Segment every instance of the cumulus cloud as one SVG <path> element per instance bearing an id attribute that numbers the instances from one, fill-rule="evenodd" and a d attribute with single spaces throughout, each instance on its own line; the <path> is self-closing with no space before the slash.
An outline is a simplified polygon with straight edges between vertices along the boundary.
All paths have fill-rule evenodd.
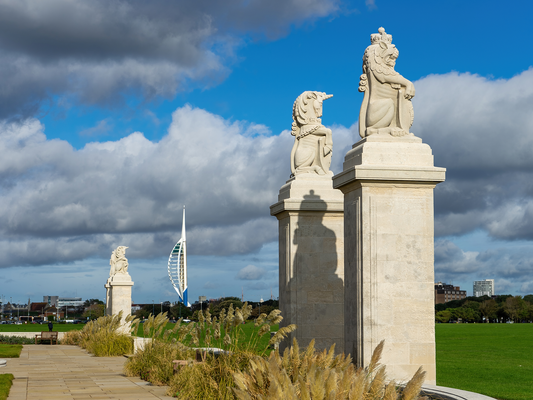
<path id="1" fill-rule="evenodd" d="M 240 270 L 237 275 L 237 279 L 242 280 L 258 280 L 262 278 L 264 276 L 266 271 L 263 268 L 257 267 L 253 265 L 248 265 Z"/>
<path id="2" fill-rule="evenodd" d="M 417 81 L 416 114 L 413 131 L 432 147 L 435 157 L 435 164 L 447 168 L 447 182 L 438 185 L 435 192 L 436 234 L 440 236 L 464 234 L 479 229 L 487 230 L 492 237 L 506 239 L 533 239 L 533 191 L 530 183 L 533 178 L 533 116 L 530 109 L 533 103 L 533 68 L 510 79 L 492 80 L 475 75 L 453 73 L 442 75 L 432 75 Z"/>
<path id="3" fill-rule="evenodd" d="M 156 96 L 172 97 L 189 81 L 199 81 L 205 84 L 212 84 L 225 77 L 236 47 L 242 43 L 241 34 L 255 33 L 274 39 L 285 34 L 290 26 L 330 15 L 339 10 L 339 0 L 277 0 L 245 2 L 234 0 L 215 2 L 204 0 L 191 2 L 122 0 L 98 0 L 86 1 L 52 0 L 41 2 L 1 0 L 0 7 L 0 79 L 3 83 L 0 93 L 0 117 L 18 115 L 23 117 L 34 114 L 42 105 L 43 100 L 66 95 L 88 104 L 108 104 L 120 102 L 124 92 L 137 93 L 148 98 Z"/>
<path id="4" fill-rule="evenodd" d="M 447 239 L 436 239 L 435 244 L 435 281 L 462 283 L 462 288 L 470 291 L 474 280 L 495 279 L 496 294 L 517 293 L 527 294 L 533 292 L 533 276 L 531 272 L 533 268 L 533 251 L 528 243 L 519 246 L 507 247 L 502 243 L 486 251 L 465 251 Z"/>
<path id="5" fill-rule="evenodd" d="M 90 143 L 78 151 L 63 140 L 47 140 L 43 125 L 37 120 L 0 124 L 0 133 L 0 189 L 0 266 L 53 264 L 96 256 L 108 257 L 111 249 L 119 245 L 129 245 L 128 254 L 135 257 L 148 258 L 166 255 L 181 231 L 182 205 L 187 207 L 189 254 L 218 255 L 244 254 L 256 251 L 277 238 L 277 220 L 269 215 L 269 206 L 276 202 L 278 189 L 290 177 L 289 157 L 294 139 L 287 130 L 272 137 L 263 126 L 240 122 L 232 122 L 200 109 L 185 106 L 175 112 L 167 134 L 158 142 L 149 141 L 138 131 L 116 141 Z M 338 150 L 334 156 L 334 165 L 340 168 L 343 154 L 353 140 L 349 128 L 333 127 Z"/>

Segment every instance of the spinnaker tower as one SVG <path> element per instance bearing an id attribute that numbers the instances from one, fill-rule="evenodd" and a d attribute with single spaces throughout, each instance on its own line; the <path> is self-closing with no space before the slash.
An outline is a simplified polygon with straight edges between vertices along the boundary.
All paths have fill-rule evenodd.
<path id="1" fill-rule="evenodd" d="M 186 306 L 189 307 L 188 296 L 187 269 L 186 233 L 185 226 L 185 205 L 183 208 L 182 233 L 181 237 L 172 250 L 168 262 L 168 274 L 171 282 L 179 297 L 179 301 Z"/>

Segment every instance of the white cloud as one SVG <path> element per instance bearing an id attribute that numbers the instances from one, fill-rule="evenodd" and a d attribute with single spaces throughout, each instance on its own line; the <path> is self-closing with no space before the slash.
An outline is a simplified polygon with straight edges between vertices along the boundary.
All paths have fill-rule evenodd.
<path id="1" fill-rule="evenodd" d="M 236 278 L 240 280 L 258 280 L 262 278 L 265 274 L 266 271 L 263 268 L 257 267 L 253 265 L 248 265 L 240 270 L 237 275 Z"/>
<path id="2" fill-rule="evenodd" d="M 467 289 L 471 296 L 473 281 L 487 279 L 495 279 L 496 294 L 522 293 L 526 294 L 533 293 L 533 285 L 528 284 L 533 280 L 533 250 L 528 242 L 513 246 L 508 246 L 502 241 L 494 242 L 492 247 L 483 251 L 465 251 L 448 239 L 436 239 L 435 244 L 435 280 L 449 283 L 460 284 L 462 289 Z"/>
<path id="3" fill-rule="evenodd" d="M 276 136 L 266 136 L 270 132 L 263 127 L 241 122 L 230 122 L 203 110 L 186 106 L 175 111 L 167 136 L 157 143 L 149 141 L 138 131 L 116 141 L 90 143 L 78 151 L 63 140 L 47 140 L 41 122 L 34 120 L 0 125 L 0 182 L 0 266 L 51 264 L 57 262 L 68 262 L 94 256 L 107 258 L 112 249 L 120 244 L 129 246 L 128 254 L 135 257 L 148 258 L 165 255 L 174 243 L 181 228 L 181 208 L 186 204 L 190 254 L 223 255 L 250 253 L 275 240 L 277 233 L 277 220 L 269 215 L 269 206 L 276 202 L 278 190 L 290 176 L 289 157 L 294 139 L 287 130 Z M 335 146 L 334 163 L 340 171 L 343 154 L 352 141 L 350 129 L 334 127 Z"/>
<path id="4" fill-rule="evenodd" d="M 285 34 L 290 26 L 330 15 L 338 11 L 339 0 L 262 0 L 244 3 L 238 0 L 215 2 L 204 0 L 189 2 L 169 2 L 165 0 L 142 1 L 134 0 L 96 0 L 86 1 L 52 0 L 38 2 L 3 0 L 0 5 L 0 78 L 3 83 L 0 99 L 0 117 L 27 116 L 33 114 L 41 108 L 45 99 L 51 100 L 53 96 L 66 96 L 87 104 L 114 104 L 122 102 L 124 93 L 137 93 L 149 99 L 158 96 L 170 98 L 193 80 L 208 86 L 224 79 L 234 58 L 234 49 L 243 43 L 239 35 L 251 33 L 277 38 Z"/>
<path id="5" fill-rule="evenodd" d="M 412 130 L 432 147 L 435 157 L 435 165 L 447 168 L 447 182 L 438 185 L 435 192 L 436 234 L 442 236 L 464 234 L 481 228 L 488 231 L 493 237 L 508 239 L 533 239 L 533 192 L 530 183 L 533 179 L 533 116 L 530 109 L 533 102 L 533 68 L 510 79 L 492 80 L 474 75 L 451 73 L 443 75 L 431 75 L 416 82 L 417 94 L 414 101 L 415 111 L 415 123 Z"/>

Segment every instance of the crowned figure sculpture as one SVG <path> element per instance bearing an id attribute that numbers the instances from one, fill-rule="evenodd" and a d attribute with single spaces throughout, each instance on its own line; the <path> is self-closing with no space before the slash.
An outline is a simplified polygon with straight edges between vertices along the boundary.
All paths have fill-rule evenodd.
<path id="1" fill-rule="evenodd" d="M 292 176 L 296 176 L 300 174 L 307 173 L 332 176 L 330 169 L 332 150 L 332 134 L 331 130 L 322 125 L 321 121 L 323 106 L 323 101 L 333 96 L 322 92 L 312 91 L 304 91 L 295 101 L 293 107 L 293 121 L 291 134 L 296 137 L 291 154 L 291 168 Z"/>
<path id="2" fill-rule="evenodd" d="M 111 277 L 118 273 L 124 274 L 128 274 L 128 261 L 125 256 L 125 252 L 128 247 L 124 246 L 118 246 L 112 253 L 110 260 L 110 277 Z"/>
<path id="3" fill-rule="evenodd" d="M 128 247 L 124 246 L 119 246 L 112 252 L 110 260 L 110 274 L 104 287 L 106 288 L 106 315 L 117 315 L 122 312 L 122 320 L 120 330 L 126 333 L 129 333 L 130 323 L 126 321 L 126 317 L 131 314 L 132 297 L 131 296 L 132 287 L 134 283 L 128 271 L 128 261 L 125 256 L 125 252 Z"/>
<path id="4" fill-rule="evenodd" d="M 377 34 L 371 34 L 371 45 L 366 48 L 363 58 L 363 73 L 360 78 L 359 91 L 364 92 L 364 99 L 360 110 L 359 123 L 359 133 L 362 138 L 375 134 L 383 134 L 397 137 L 401 136 L 412 135 L 409 130 L 413 122 L 414 114 L 411 100 L 415 94 L 414 84 L 395 71 L 394 67 L 399 54 L 398 49 L 392 43 L 392 35 L 386 34 L 385 29 L 380 27 Z"/>
<path id="5" fill-rule="evenodd" d="M 344 316 L 344 352 L 351 355 L 357 367 L 364 368 L 371 362 L 373 350 L 385 339 L 382 362 L 387 365 L 387 376 L 397 381 L 409 380 L 421 365 L 426 372 L 426 383 L 436 384 L 434 304 L 434 215 L 433 192 L 436 185 L 445 180 L 445 168 L 435 167 L 431 147 L 410 131 L 414 115 L 411 99 L 415 96 L 414 84 L 394 70 L 399 52 L 384 28 L 380 26 L 379 33 L 371 34 L 371 44 L 365 49 L 363 59 L 363 73 L 360 77 L 359 89 L 364 95 L 359 117 L 359 133 L 362 138 L 346 154 L 343 165 L 343 171 L 333 177 L 333 187 L 344 193 Z M 404 309 L 410 309 L 410 318 L 404 318 Z"/>

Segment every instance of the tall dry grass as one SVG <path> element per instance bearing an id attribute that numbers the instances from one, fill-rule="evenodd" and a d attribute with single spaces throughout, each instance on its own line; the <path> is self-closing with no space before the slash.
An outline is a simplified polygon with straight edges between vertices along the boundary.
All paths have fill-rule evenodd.
<path id="1" fill-rule="evenodd" d="M 295 339 L 292 346 L 286 349 L 282 357 L 278 352 L 272 352 L 269 358 L 255 357 L 250 360 L 250 365 L 247 371 L 234 373 L 234 377 L 236 384 L 234 391 L 236 398 L 240 400 L 272 400 L 277 399 L 300 400 L 413 400 L 418 398 L 425 374 L 420 368 L 403 389 L 397 387 L 395 382 L 386 380 L 385 366 L 379 364 L 383 348 L 384 341 L 376 347 L 369 365 L 363 369 L 355 369 L 350 357 L 342 355 L 334 356 L 334 346 L 328 351 L 319 352 L 315 350 L 313 340 L 305 350 L 301 351 Z"/>
<path id="2" fill-rule="evenodd" d="M 173 329 L 165 329 L 168 323 L 167 312 L 156 316 L 150 315 L 143 325 L 143 333 L 145 338 L 152 339 L 147 343 L 145 343 L 144 349 L 131 356 L 126 364 L 124 369 L 127 376 L 138 376 L 156 385 L 168 385 L 173 375 L 174 370 L 173 365 L 174 360 L 192 359 L 194 355 L 194 350 L 183 344 L 191 335 L 194 325 L 182 324 L 182 318 L 176 323 Z M 132 325 L 133 332 L 137 332 L 139 321 L 136 319 Z"/>
<path id="3" fill-rule="evenodd" d="M 66 333 L 62 340 L 62 344 L 71 344 L 78 345 L 98 357 L 120 356 L 121 355 L 133 353 L 133 340 L 130 335 L 121 331 L 122 321 L 122 312 L 117 315 L 107 316 L 101 317 L 94 321 L 89 321 L 81 331 L 71 331 Z M 125 322 L 130 323 L 135 320 L 129 315 Z"/>
<path id="4" fill-rule="evenodd" d="M 192 341 L 194 345 L 208 347 L 219 346 L 225 353 L 215 356 L 208 352 L 202 352 L 202 363 L 193 363 L 181 368 L 171 381 L 169 393 L 182 399 L 203 399 L 207 400 L 224 399 L 236 399 L 233 390 L 235 383 L 234 374 L 247 369 L 252 358 L 264 356 L 269 348 L 259 346 L 259 340 L 263 335 L 270 334 L 271 326 L 281 323 L 282 317 L 279 310 L 274 310 L 268 314 L 262 313 L 255 322 L 255 329 L 251 336 L 247 337 L 242 333 L 242 323 L 248 319 L 252 311 L 252 307 L 246 303 L 240 308 L 233 308 L 233 304 L 226 310 L 222 310 L 218 318 L 213 316 L 207 311 L 199 314 L 199 321 L 192 332 Z M 296 325 L 291 325 L 281 329 L 270 339 L 269 345 L 276 345 L 295 329 Z"/>

